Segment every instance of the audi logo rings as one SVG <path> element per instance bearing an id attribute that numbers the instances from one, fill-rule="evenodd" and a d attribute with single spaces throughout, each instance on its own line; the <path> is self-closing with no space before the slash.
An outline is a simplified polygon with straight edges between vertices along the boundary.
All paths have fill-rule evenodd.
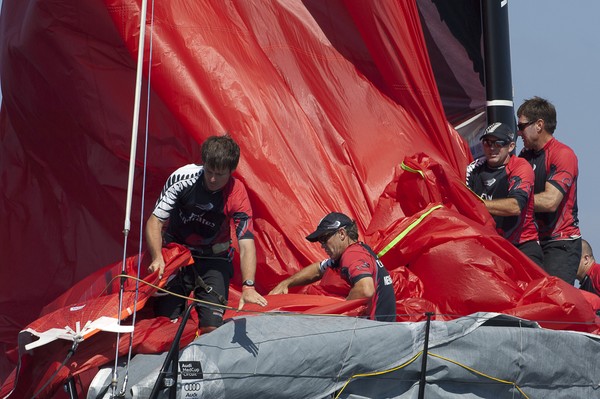
<path id="1" fill-rule="evenodd" d="M 201 389 L 201 383 L 199 382 L 195 382 L 197 383 L 184 383 L 183 385 L 183 389 L 189 391 L 200 391 Z"/>

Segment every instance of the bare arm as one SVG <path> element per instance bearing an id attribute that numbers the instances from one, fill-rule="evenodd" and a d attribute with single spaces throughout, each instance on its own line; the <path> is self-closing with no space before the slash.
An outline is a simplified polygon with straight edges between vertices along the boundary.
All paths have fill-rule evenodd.
<path id="1" fill-rule="evenodd" d="M 255 244 L 253 239 L 244 239 L 239 240 L 240 256 L 240 266 L 242 277 L 242 281 L 251 280 L 255 280 L 256 266 L 256 251 Z M 242 294 L 239 303 L 238 311 L 242 309 L 245 303 L 254 303 L 263 306 L 267 305 L 266 299 L 262 296 L 252 287 L 244 287 L 242 289 Z"/>
<path id="2" fill-rule="evenodd" d="M 352 288 L 346 298 L 347 300 L 363 298 L 370 298 L 374 295 L 375 291 L 374 282 L 372 277 L 364 277 L 357 282 Z"/>
<path id="3" fill-rule="evenodd" d="M 162 254 L 162 230 L 164 223 L 154 215 L 151 215 L 146 224 L 146 241 L 148 249 L 152 259 L 152 261 L 147 270 L 151 273 L 159 269 L 159 278 L 161 278 L 164 272 L 165 264 Z"/>
<path id="4" fill-rule="evenodd" d="M 253 239 L 243 239 L 239 240 L 240 258 L 240 266 L 242 277 L 242 281 L 255 279 L 256 265 L 256 254 L 255 243 Z"/>
<path id="5" fill-rule="evenodd" d="M 521 213 L 521 209 L 519 206 L 518 201 L 514 198 L 503 198 L 499 199 L 489 200 L 484 200 L 484 203 L 490 214 L 494 216 L 516 216 Z"/>
<path id="6" fill-rule="evenodd" d="M 307 266 L 293 275 L 289 277 L 281 282 L 274 288 L 269 292 L 269 295 L 276 294 L 288 294 L 288 288 L 291 287 L 305 285 L 312 283 L 321 279 L 322 275 L 320 269 L 320 263 L 316 262 Z"/>
<path id="7" fill-rule="evenodd" d="M 563 196 L 562 192 L 553 185 L 546 181 L 545 186 L 545 191 L 535 194 L 534 199 L 534 210 L 537 212 L 555 212 L 560 204 L 564 196 Z"/>

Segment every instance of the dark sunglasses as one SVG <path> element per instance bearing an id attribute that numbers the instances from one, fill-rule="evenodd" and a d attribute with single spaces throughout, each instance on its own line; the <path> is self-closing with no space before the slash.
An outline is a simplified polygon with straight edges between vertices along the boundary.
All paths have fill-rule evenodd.
<path id="1" fill-rule="evenodd" d="M 318 238 L 318 242 L 321 244 L 323 244 L 327 243 L 332 236 L 336 234 L 339 230 L 339 229 L 333 232 L 322 236 Z"/>
<path id="2" fill-rule="evenodd" d="M 528 121 L 530 122 L 517 123 L 518 131 L 522 131 L 527 127 L 532 124 L 536 122 L 537 121 Z"/>
<path id="3" fill-rule="evenodd" d="M 501 140 L 492 141 L 488 139 L 483 139 L 482 142 L 484 146 L 489 147 L 497 148 L 501 148 L 511 143 L 509 141 Z"/>

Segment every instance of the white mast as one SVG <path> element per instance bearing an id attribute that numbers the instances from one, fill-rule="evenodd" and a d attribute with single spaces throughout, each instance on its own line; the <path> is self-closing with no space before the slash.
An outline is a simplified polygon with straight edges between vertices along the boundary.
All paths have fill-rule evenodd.
<path id="1" fill-rule="evenodd" d="M 127 245 L 127 240 L 131 225 L 130 219 L 136 158 L 137 146 L 137 135 L 139 123 L 142 81 L 142 75 L 144 55 L 147 6 L 147 0 L 142 0 L 140 15 L 140 21 L 138 51 L 136 74 L 135 96 L 134 103 L 131 137 L 131 144 L 129 168 L 127 188 L 126 209 L 123 232 L 124 234 L 123 258 L 121 274 L 125 273 Z M 118 377 L 117 373 L 119 352 L 120 334 L 117 333 L 116 347 L 115 352 L 115 360 L 111 385 L 111 390 L 112 398 L 116 396 Z M 123 306 L 123 289 L 124 279 L 121 277 L 121 286 L 119 296 L 119 305 L 118 314 L 121 315 Z M 123 391 L 127 384 L 127 374 L 123 386 Z M 120 326 L 121 321 L 119 316 L 118 322 Z"/>

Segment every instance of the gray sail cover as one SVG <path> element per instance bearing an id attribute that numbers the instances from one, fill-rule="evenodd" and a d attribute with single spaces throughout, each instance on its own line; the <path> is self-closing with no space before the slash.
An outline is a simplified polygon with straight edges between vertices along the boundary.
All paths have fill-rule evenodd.
<path id="1" fill-rule="evenodd" d="M 178 365 L 177 398 L 418 398 L 427 323 L 386 323 L 354 318 L 301 315 L 265 316 L 234 318 L 212 333 L 201 336 L 181 351 Z M 499 314 L 478 313 L 452 321 L 431 321 L 424 393 L 426 398 L 600 398 L 600 337 L 576 332 L 542 329 L 535 323 Z M 138 355 L 130 362 L 125 397 L 136 398 L 149 397 L 166 356 L 162 355 Z M 89 389 L 88 398 L 95 398 L 110 382 L 112 370 L 107 367 L 97 374 Z M 162 388 L 159 397 L 168 398 L 168 391 Z M 119 372 L 121 382 L 126 370 L 121 366 Z"/>

